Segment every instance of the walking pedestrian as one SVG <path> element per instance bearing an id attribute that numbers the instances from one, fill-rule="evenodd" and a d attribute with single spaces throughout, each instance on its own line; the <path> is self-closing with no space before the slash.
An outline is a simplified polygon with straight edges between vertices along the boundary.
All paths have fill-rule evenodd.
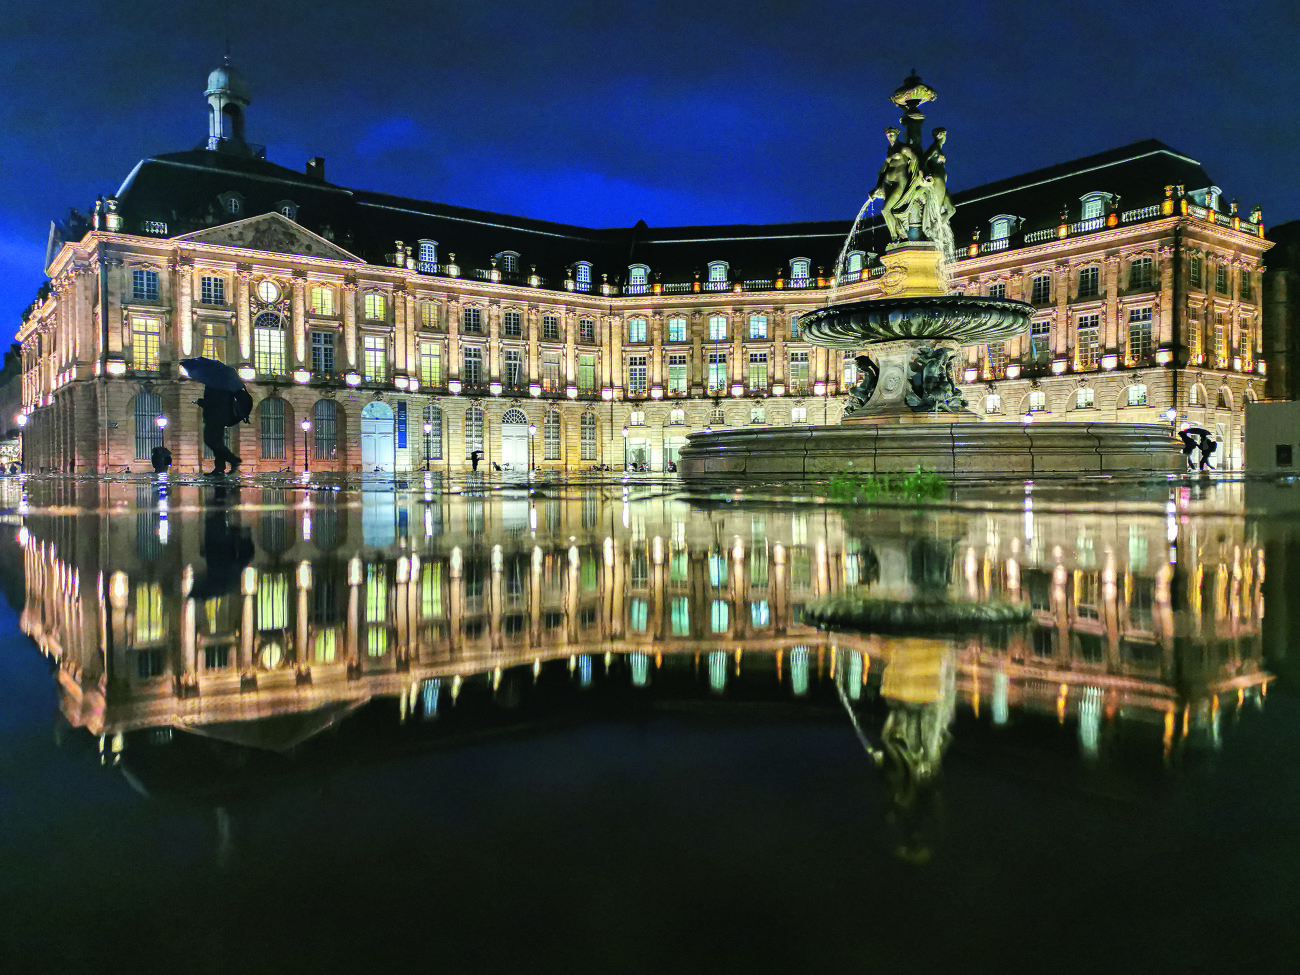
<path id="1" fill-rule="evenodd" d="M 483 452 L 477 449 L 471 452 L 470 457 L 473 472 L 477 472 L 478 468 Z"/>
<path id="2" fill-rule="evenodd" d="M 226 446 L 225 428 L 240 422 L 236 412 L 236 396 L 230 391 L 205 385 L 203 397 L 196 401 L 202 411 L 202 442 L 213 452 L 214 468 L 207 476 L 219 476 L 225 473 L 228 465 L 232 474 L 236 472 L 243 460 Z"/>

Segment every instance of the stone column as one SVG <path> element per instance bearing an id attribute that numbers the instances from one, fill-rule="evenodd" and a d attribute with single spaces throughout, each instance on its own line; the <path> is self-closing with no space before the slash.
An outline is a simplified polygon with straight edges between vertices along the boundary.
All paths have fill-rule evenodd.
<path id="1" fill-rule="evenodd" d="M 649 386 L 663 386 L 665 382 L 662 362 L 664 339 L 663 333 L 664 323 L 664 318 L 661 312 L 655 312 L 650 315 L 649 321 L 651 344 L 651 352 L 649 366 Z"/>
<path id="2" fill-rule="evenodd" d="M 1173 300 L 1174 280 L 1172 248 L 1168 246 L 1157 247 L 1157 259 L 1159 263 L 1159 276 L 1160 286 L 1153 313 L 1155 320 L 1152 340 L 1154 349 L 1173 345 L 1175 331 L 1175 320 L 1182 310 L 1175 307 Z"/>
<path id="3" fill-rule="evenodd" d="M 1121 259 L 1117 254 L 1105 258 L 1103 269 L 1103 285 L 1105 300 L 1103 319 L 1101 325 L 1100 354 L 1118 353 L 1122 346 L 1119 331 L 1119 311 L 1120 271 Z"/>
<path id="4" fill-rule="evenodd" d="M 486 376 L 489 381 L 501 381 L 503 368 L 502 363 L 502 354 L 500 346 L 500 333 L 501 311 L 500 302 L 496 300 L 491 300 L 488 307 L 488 359 L 485 364 Z"/>
<path id="5" fill-rule="evenodd" d="M 1059 358 L 1068 356 L 1070 348 L 1069 307 L 1070 292 L 1073 285 L 1073 275 L 1071 266 L 1067 263 L 1057 264 L 1052 273 L 1056 283 L 1055 298 L 1055 334 L 1052 345 L 1054 357 Z"/>
<path id="6" fill-rule="evenodd" d="M 406 345 L 409 322 L 409 295 L 404 281 L 399 281 L 394 285 L 391 297 L 393 308 L 393 328 L 389 354 L 393 373 L 406 373 Z"/>
<path id="7" fill-rule="evenodd" d="M 235 282 L 236 324 L 239 343 L 239 356 L 241 362 L 250 362 L 252 355 L 252 343 L 250 313 L 250 282 L 252 275 L 251 265 L 241 264 L 236 267 Z"/>
<path id="8" fill-rule="evenodd" d="M 463 359 L 460 348 L 461 303 L 459 298 L 450 298 L 447 304 L 447 323 L 448 329 L 447 360 L 444 364 L 444 382 L 450 378 L 460 378 Z"/>
<path id="9" fill-rule="evenodd" d="M 358 290 L 355 278 L 344 281 L 340 289 L 343 318 L 343 358 L 348 369 L 354 369 L 357 364 L 357 347 L 358 343 L 357 324 L 357 310 L 356 306 Z"/>
<path id="10" fill-rule="evenodd" d="M 174 305 L 176 310 L 174 317 L 174 343 L 173 348 L 178 350 L 177 359 L 190 357 L 196 354 L 194 336 L 195 327 L 194 314 L 192 310 L 194 275 L 194 267 L 192 259 L 181 257 L 175 263 L 173 271 Z M 201 338 L 198 346 L 201 351 Z"/>
<path id="11" fill-rule="evenodd" d="M 306 295 L 306 277 L 305 272 L 294 270 L 292 285 L 293 291 L 291 309 L 291 316 L 293 339 L 293 354 L 292 365 L 296 368 L 307 368 L 310 364 L 305 319 Z"/>

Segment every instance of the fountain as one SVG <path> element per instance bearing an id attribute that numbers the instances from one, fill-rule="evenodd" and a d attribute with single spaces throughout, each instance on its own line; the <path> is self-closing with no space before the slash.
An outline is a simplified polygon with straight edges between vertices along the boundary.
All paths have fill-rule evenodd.
<path id="1" fill-rule="evenodd" d="M 881 200 L 880 215 L 892 240 L 879 260 L 885 271 L 877 279 L 881 297 L 840 302 L 838 280 L 865 205 L 845 244 L 827 305 L 799 317 L 800 335 L 812 345 L 855 352 L 860 380 L 851 388 L 838 425 L 692 433 L 680 456 L 680 471 L 689 480 L 719 476 L 815 478 L 850 469 L 861 472 L 902 472 L 925 466 L 945 474 L 979 476 L 1169 471 L 1182 470 L 1182 457 L 1168 427 L 1160 424 L 990 422 L 970 409 L 952 374 L 953 360 L 961 346 L 1005 341 L 1026 332 L 1034 306 L 1021 301 L 951 293 L 947 274 L 954 258 L 950 220 L 956 210 L 947 191 L 945 128 L 933 129 L 931 145 L 923 147 L 921 106 L 936 99 L 936 92 L 913 73 L 890 98 L 901 109 L 900 127 L 886 128 L 887 153 L 868 201 Z"/>

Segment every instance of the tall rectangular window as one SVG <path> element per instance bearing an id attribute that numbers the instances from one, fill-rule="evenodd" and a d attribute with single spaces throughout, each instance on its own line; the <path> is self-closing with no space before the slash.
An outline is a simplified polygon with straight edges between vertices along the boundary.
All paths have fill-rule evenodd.
<path id="1" fill-rule="evenodd" d="M 1227 296 L 1230 292 L 1228 280 L 1228 270 L 1227 265 L 1223 263 L 1219 263 L 1216 268 L 1216 292 Z"/>
<path id="2" fill-rule="evenodd" d="M 1191 286 L 1198 287 L 1202 286 L 1202 258 L 1198 256 L 1191 256 L 1189 259 L 1189 282 Z"/>
<path id="3" fill-rule="evenodd" d="M 628 361 L 628 390 L 630 396 L 644 396 L 647 391 L 647 360 L 645 356 L 629 356 Z"/>
<path id="4" fill-rule="evenodd" d="M 767 339 L 767 332 L 768 320 L 766 315 L 756 314 L 750 316 L 749 323 L 749 339 Z"/>
<path id="5" fill-rule="evenodd" d="M 482 334 L 482 310 L 476 307 L 467 307 L 462 310 L 462 330 L 467 333 Z"/>
<path id="6" fill-rule="evenodd" d="M 161 322 L 159 318 L 132 316 L 131 320 L 132 338 L 132 362 L 134 370 L 159 371 Z"/>
<path id="7" fill-rule="evenodd" d="M 285 373 L 285 352 L 284 329 L 278 325 L 272 326 L 268 324 L 254 328 L 254 364 L 259 374 L 278 375 Z M 275 316 L 259 316 L 259 320 L 265 317 Z"/>
<path id="8" fill-rule="evenodd" d="M 1214 344 L 1214 364 L 1216 368 L 1226 369 L 1229 361 L 1229 348 L 1227 340 L 1227 331 L 1226 314 L 1222 312 L 1214 312 L 1213 338 Z"/>
<path id="9" fill-rule="evenodd" d="M 591 413 L 584 413 L 580 420 L 580 459 L 593 461 L 597 459 L 597 421 L 595 415 Z M 592 526 L 596 521 L 592 519 Z"/>
<path id="10" fill-rule="evenodd" d="M 1099 352 L 1099 315 L 1093 314 L 1080 316 L 1077 321 L 1076 342 L 1076 367 L 1080 369 L 1094 369 L 1098 366 Z"/>
<path id="11" fill-rule="evenodd" d="M 596 387 L 596 364 L 597 356 L 593 353 L 578 355 L 578 392 L 585 395 L 594 394 Z"/>
<path id="12" fill-rule="evenodd" d="M 789 382 L 792 393 L 801 394 L 808 392 L 809 380 L 809 353 L 805 351 L 792 351 L 790 355 L 789 368 Z"/>
<path id="13" fill-rule="evenodd" d="M 986 347 L 986 374 L 988 378 L 997 379 L 1005 378 L 1006 374 L 1007 355 L 1004 343 L 989 343 Z"/>
<path id="14" fill-rule="evenodd" d="M 511 389 L 518 389 L 524 386 L 522 349 L 506 349 L 504 355 L 504 384 Z"/>
<path id="15" fill-rule="evenodd" d="M 759 392 L 766 391 L 768 387 L 768 357 L 766 352 L 750 352 L 749 357 L 748 388 L 750 392 Z"/>
<path id="16" fill-rule="evenodd" d="M 1186 324 L 1189 354 L 1189 364 L 1202 364 L 1204 360 L 1204 351 L 1203 338 L 1204 324 L 1201 316 L 1190 313 L 1190 308 Z"/>
<path id="17" fill-rule="evenodd" d="M 687 339 L 687 322 L 685 318 L 680 316 L 673 316 L 668 319 L 667 324 L 667 341 L 672 342 L 685 342 Z"/>
<path id="18" fill-rule="evenodd" d="M 363 376 L 366 382 L 383 382 L 387 379 L 386 342 L 383 336 L 373 335 L 364 335 L 363 340 Z"/>
<path id="19" fill-rule="evenodd" d="M 522 337 L 522 316 L 520 312 L 515 310 L 506 310 L 503 315 L 503 337 L 510 338 L 518 338 Z"/>
<path id="20" fill-rule="evenodd" d="M 286 457 L 284 400 L 277 397 L 268 397 L 261 402 L 258 410 L 259 416 L 261 447 L 261 457 L 269 459 L 282 459 Z"/>
<path id="21" fill-rule="evenodd" d="M 368 320 L 380 321 L 385 320 L 386 304 L 384 295 L 373 292 L 369 292 L 364 295 L 363 308 L 364 317 Z"/>
<path id="22" fill-rule="evenodd" d="M 583 318 L 579 320 L 579 342 L 586 344 L 595 344 L 596 340 L 595 329 L 595 320 L 588 318 Z"/>
<path id="23" fill-rule="evenodd" d="M 442 348 L 440 342 L 420 342 L 420 381 L 423 386 L 440 387 L 443 381 L 441 355 Z"/>
<path id="24" fill-rule="evenodd" d="M 200 299 L 202 303 L 212 305 L 225 305 L 225 281 L 223 277 L 205 275 L 201 277 Z"/>
<path id="25" fill-rule="evenodd" d="M 1152 343 L 1152 309 L 1149 305 L 1130 309 L 1128 318 L 1129 338 L 1129 356 L 1130 362 L 1142 362 L 1151 356 L 1153 350 Z"/>
<path id="26" fill-rule="evenodd" d="M 545 353 L 542 357 L 541 365 L 542 369 L 542 386 L 544 391 L 551 393 L 560 392 L 560 358 L 559 353 Z"/>
<path id="27" fill-rule="evenodd" d="M 1096 297 L 1099 292 L 1099 269 L 1095 267 L 1088 267 L 1080 270 L 1078 298 L 1089 298 Z"/>
<path id="28" fill-rule="evenodd" d="M 463 365 L 463 379 L 466 384 L 476 386 L 482 383 L 482 350 L 475 347 L 464 348 Z"/>
<path id="29" fill-rule="evenodd" d="M 560 337 L 560 320 L 559 316 L 552 314 L 547 314 L 542 316 L 542 339 L 545 341 L 559 341 Z"/>
<path id="30" fill-rule="evenodd" d="M 1050 319 L 1039 319 L 1031 321 L 1030 332 L 1030 357 L 1035 363 L 1044 361 L 1051 355 L 1051 341 L 1050 337 L 1051 323 Z"/>
<path id="31" fill-rule="evenodd" d="M 670 395 L 686 395 L 688 387 L 688 356 L 684 354 L 673 354 L 668 357 L 668 391 Z"/>
<path id="32" fill-rule="evenodd" d="M 226 358 L 226 324 L 218 322 L 206 322 L 203 328 L 203 337 L 201 355 L 208 358 L 223 362 Z"/>
<path id="33" fill-rule="evenodd" d="M 418 306 L 419 326 L 423 329 L 429 331 L 437 330 L 439 326 L 439 305 L 433 301 L 421 301 Z"/>
<path id="34" fill-rule="evenodd" d="M 132 300 L 157 301 L 159 296 L 159 278 L 157 270 L 147 269 L 132 269 Z"/>
<path id="35" fill-rule="evenodd" d="M 425 442 L 427 455 L 430 460 L 441 460 L 443 455 L 443 416 L 441 408 L 430 404 L 425 407 L 424 414 L 424 422 L 429 427 Z"/>
<path id="36" fill-rule="evenodd" d="M 1032 279 L 1031 288 L 1031 302 L 1034 304 L 1046 304 L 1050 299 L 1050 288 L 1051 280 L 1049 275 L 1037 275 Z"/>
<path id="37" fill-rule="evenodd" d="M 722 352 L 711 352 L 708 358 L 708 384 L 710 391 L 717 391 L 725 388 L 727 381 L 727 354 Z"/>
<path id="38" fill-rule="evenodd" d="M 309 299 L 308 310 L 313 314 L 331 316 L 335 314 L 334 293 L 332 288 L 321 286 L 312 286 L 309 291 Z"/>
<path id="39" fill-rule="evenodd" d="M 633 318 L 628 320 L 628 342 L 633 344 L 646 342 L 647 338 L 646 320 L 641 318 Z"/>
<path id="40" fill-rule="evenodd" d="M 1136 258 L 1130 263 L 1129 284 L 1129 290 L 1139 290 L 1151 287 L 1153 274 L 1153 260 L 1149 257 Z"/>
<path id="41" fill-rule="evenodd" d="M 547 412 L 544 421 L 543 433 L 544 445 L 544 460 L 561 460 L 561 423 L 558 411 L 552 410 Z"/>
<path id="42" fill-rule="evenodd" d="M 996 283 L 989 286 L 989 297 L 995 299 L 1005 299 L 1006 295 L 1006 287 L 1005 283 Z"/>
<path id="43" fill-rule="evenodd" d="M 335 339 L 333 331 L 323 330 L 312 330 L 311 335 L 311 363 L 312 371 L 319 377 L 325 377 L 333 375 L 335 371 Z"/>
<path id="44" fill-rule="evenodd" d="M 709 341 L 725 341 L 727 338 L 727 317 L 722 315 L 714 315 L 709 318 L 708 326 L 709 330 L 708 337 Z"/>

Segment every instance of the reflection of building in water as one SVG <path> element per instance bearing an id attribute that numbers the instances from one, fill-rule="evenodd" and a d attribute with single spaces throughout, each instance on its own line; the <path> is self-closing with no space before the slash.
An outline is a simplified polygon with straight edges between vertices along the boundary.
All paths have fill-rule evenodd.
<path id="1" fill-rule="evenodd" d="M 28 514 L 20 531 L 28 596 L 21 625 L 58 664 L 64 710 L 72 724 L 106 737 L 150 727 L 238 721 L 384 695 L 402 699 L 404 708 L 455 699 L 467 681 L 498 688 L 506 672 L 567 665 L 576 680 L 617 679 L 666 691 L 684 679 L 725 696 L 747 692 L 799 698 L 847 673 L 854 698 L 877 691 L 882 670 L 907 644 L 882 637 L 825 637 L 800 621 L 807 601 L 861 583 L 882 594 L 904 591 L 908 566 L 899 539 L 942 537 L 952 598 L 1026 600 L 1034 607 L 1034 624 L 1001 637 L 964 638 L 955 643 L 958 707 L 1000 725 L 1017 709 L 1077 722 L 1084 751 L 1096 752 L 1105 727 L 1134 720 L 1162 729 L 1167 750 L 1190 731 L 1217 740 L 1219 714 L 1265 693 L 1260 640 L 1262 552 L 1240 519 L 1168 519 L 1149 516 L 956 513 L 936 517 L 854 514 L 847 524 L 836 511 L 729 507 L 706 511 L 663 497 L 629 503 L 605 488 L 555 488 L 552 496 L 463 497 L 421 492 L 347 504 L 330 492 L 245 491 L 247 507 L 218 504 L 210 487 L 159 502 L 154 485 L 92 487 L 103 515 Z"/>

